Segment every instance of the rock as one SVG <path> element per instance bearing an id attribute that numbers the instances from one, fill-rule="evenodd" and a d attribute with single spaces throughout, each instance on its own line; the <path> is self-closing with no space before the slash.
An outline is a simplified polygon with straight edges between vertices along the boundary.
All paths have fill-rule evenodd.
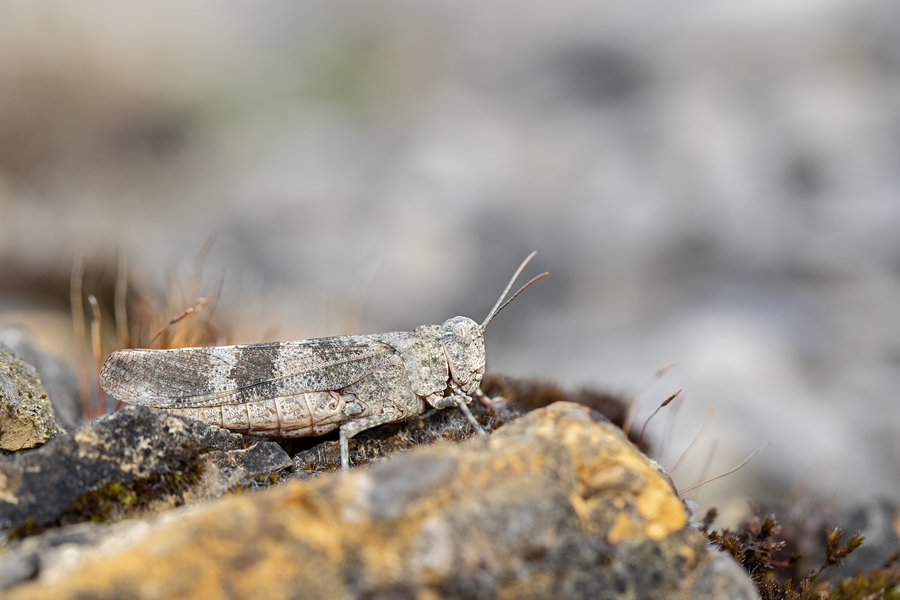
<path id="1" fill-rule="evenodd" d="M 52 405 L 35 368 L 24 361 L 4 346 L 0 346 L 0 453 L 8 453 L 40 446 L 57 437 L 67 433 L 56 420 Z"/>
<path id="2" fill-rule="evenodd" d="M 72 370 L 62 361 L 44 352 L 39 348 L 33 335 L 26 325 L 19 324 L 10 324 L 0 329 L 0 345 L 4 345 L 23 360 L 36 368 L 45 389 L 50 398 L 57 420 L 65 430 L 72 431 L 82 424 L 82 409 L 76 376 Z"/>
<path id="3" fill-rule="evenodd" d="M 0 553 L 0 590 L 5 590 L 37 577 L 49 579 L 76 568 L 81 563 L 93 556 L 119 552 L 136 544 L 150 531 L 159 526 L 176 521 L 189 514 L 193 507 L 184 507 L 180 510 L 169 511 L 150 518 L 138 520 L 127 520 L 111 524 L 87 522 L 49 530 L 39 535 L 29 536 L 4 553 Z"/>
<path id="4" fill-rule="evenodd" d="M 843 578 L 848 578 L 862 570 L 870 571 L 881 567 L 891 556 L 900 551 L 900 511 L 895 503 L 887 499 L 876 499 L 857 507 L 846 517 L 838 522 L 844 534 L 844 541 L 858 531 L 866 537 L 864 543 L 856 550 L 840 565 L 827 567 L 823 576 L 833 582 Z"/>
<path id="5" fill-rule="evenodd" d="M 475 437 L 477 433 L 460 410 L 454 406 L 441 410 L 432 410 L 404 421 L 387 424 L 361 433 L 349 440 L 349 453 L 352 466 L 369 465 L 414 448 L 444 441 L 460 442 Z M 340 470 L 340 449 L 338 440 L 334 439 L 320 442 L 309 448 L 292 453 L 294 462 L 294 478 L 305 479 L 321 473 Z M 481 402 L 472 402 L 470 410 L 480 424 L 488 431 L 492 431 L 501 425 L 522 415 L 522 411 L 516 406 L 505 404 L 495 409 L 487 409 Z"/>
<path id="6" fill-rule="evenodd" d="M 461 445 L 439 444 L 409 452 L 345 476 L 322 477 L 310 482 L 291 481 L 265 494 L 233 495 L 151 530 L 124 550 L 95 555 L 77 568 L 9 590 L 8 598 L 19 600 L 46 598 L 340 598 L 363 597 L 431 598 L 456 597 L 600 598 L 655 598 L 707 600 L 752 599 L 759 597 L 747 575 L 729 558 L 708 549 L 706 537 L 688 525 L 688 512 L 664 473 L 625 439 L 624 434 L 595 411 L 569 403 L 557 403 L 516 420 L 491 434 Z"/>
<path id="7" fill-rule="evenodd" d="M 151 511 L 221 495 L 226 490 L 258 475 L 291 466 L 290 458 L 276 443 L 259 440 L 246 448 L 243 436 L 195 420 L 144 407 L 129 407 L 97 419 L 89 425 L 38 450 L 0 461 L 0 526 L 22 536 L 45 527 L 85 520 L 114 520 L 136 513 Z"/>
<path id="8" fill-rule="evenodd" d="M 470 410 L 483 429 L 490 432 L 528 412 L 555 402 L 572 402 L 584 405 L 599 412 L 619 427 L 624 422 L 627 402 L 618 397 L 607 393 L 583 389 L 573 392 L 568 392 L 551 383 L 511 378 L 489 373 L 482 382 L 482 388 L 490 399 L 490 408 L 477 401 L 469 405 Z M 443 441 L 461 442 L 478 435 L 460 410 L 454 406 L 443 410 L 429 410 L 408 420 L 389 424 L 365 431 L 348 441 L 351 464 L 368 465 L 413 448 Z M 284 445 L 294 458 L 294 477 L 303 480 L 309 479 L 321 473 L 340 469 L 340 450 L 336 434 L 333 439 L 311 445 L 306 438 L 292 440 Z M 635 430 L 631 442 L 638 443 L 639 433 Z M 649 444 L 644 441 L 641 447 L 646 453 L 649 449 Z"/>

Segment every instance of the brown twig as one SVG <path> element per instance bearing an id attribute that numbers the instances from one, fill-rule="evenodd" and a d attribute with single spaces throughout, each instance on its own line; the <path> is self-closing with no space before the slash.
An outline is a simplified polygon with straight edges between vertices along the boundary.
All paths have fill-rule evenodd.
<path id="1" fill-rule="evenodd" d="M 118 251 L 117 271 L 115 289 L 114 309 L 118 342 L 119 348 L 122 349 L 131 347 L 127 318 L 127 297 L 128 283 L 127 260 L 123 252 Z"/>
<path id="2" fill-rule="evenodd" d="M 87 341 L 83 301 L 83 259 L 79 254 L 74 261 L 70 281 L 70 300 L 72 312 L 73 329 L 78 363 L 77 376 L 79 392 L 82 407 L 83 419 L 88 422 L 92 419 L 91 406 L 92 396 L 85 352 L 87 347 Z"/>
<path id="3" fill-rule="evenodd" d="M 95 414 L 98 416 L 105 414 L 105 394 L 101 386 L 99 377 L 103 362 L 101 336 L 101 316 L 99 304 L 96 298 L 92 295 L 88 295 L 88 300 L 91 306 L 93 315 L 91 325 L 91 335 L 93 355 L 95 363 L 97 412 Z"/>
<path id="4" fill-rule="evenodd" d="M 675 393 L 673 394 L 664 401 L 646 420 L 641 430 L 637 445 L 639 448 L 642 444 L 644 436 L 647 426 L 650 421 L 662 408 L 666 406 L 679 395 L 683 391 L 680 389 Z"/>
<path id="5" fill-rule="evenodd" d="M 663 376 L 670 370 L 675 367 L 678 363 L 668 363 L 658 370 L 645 381 L 641 385 L 633 395 L 629 401 L 625 420 L 622 428 L 626 435 L 629 435 L 633 420 L 637 401 L 639 397 L 650 385 Z"/>
<path id="6" fill-rule="evenodd" d="M 151 347 L 156 340 L 165 332 L 167 328 L 178 323 L 188 316 L 203 309 L 212 296 L 212 294 L 207 294 L 205 297 L 201 298 L 192 306 L 188 308 L 178 315 L 173 318 L 153 337 L 147 347 Z"/>

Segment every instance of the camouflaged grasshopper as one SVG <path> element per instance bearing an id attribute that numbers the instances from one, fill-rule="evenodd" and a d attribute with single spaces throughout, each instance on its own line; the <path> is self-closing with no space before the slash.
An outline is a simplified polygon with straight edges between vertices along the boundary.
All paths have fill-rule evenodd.
<path id="1" fill-rule="evenodd" d="M 441 325 L 423 325 L 410 332 L 341 336 L 295 341 L 164 350 L 134 349 L 116 351 L 106 360 L 99 377 L 104 390 L 119 401 L 162 409 L 242 433 L 280 437 L 318 436 L 339 428 L 342 470 L 349 470 L 348 439 L 367 429 L 419 415 L 428 405 L 439 410 L 456 404 L 478 431 L 482 431 L 467 407 L 474 395 L 483 396 L 479 386 L 485 370 L 484 330 L 496 314 L 524 290 L 547 273 L 535 277 L 501 305 L 519 274 L 537 252 L 533 252 L 520 266 L 482 325 L 461 315 L 447 320 Z"/>

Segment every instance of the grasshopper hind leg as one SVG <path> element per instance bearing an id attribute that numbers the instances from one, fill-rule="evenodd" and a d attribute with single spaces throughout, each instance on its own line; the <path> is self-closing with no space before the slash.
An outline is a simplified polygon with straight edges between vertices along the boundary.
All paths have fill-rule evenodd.
<path id="1" fill-rule="evenodd" d="M 396 421 L 397 419 L 396 415 L 390 414 L 377 414 L 350 421 L 340 426 L 340 440 L 341 468 L 344 473 L 349 472 L 349 439 L 362 432 L 380 425 Z"/>

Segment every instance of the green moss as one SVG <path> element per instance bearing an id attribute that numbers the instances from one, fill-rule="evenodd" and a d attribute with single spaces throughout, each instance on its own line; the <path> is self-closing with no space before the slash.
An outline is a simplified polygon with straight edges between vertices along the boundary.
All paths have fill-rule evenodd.
<path id="1" fill-rule="evenodd" d="M 157 472 L 150 476 L 129 481 L 114 480 L 106 482 L 78 496 L 55 521 L 38 526 L 30 516 L 23 524 L 10 530 L 9 539 L 20 539 L 60 526 L 90 521 L 105 523 L 131 517 L 155 501 L 172 496 L 176 507 L 184 503 L 184 493 L 199 481 L 205 465 L 198 459 L 199 452 L 188 447 L 170 457 L 162 473 Z"/>
<path id="2" fill-rule="evenodd" d="M 285 468 L 276 471 L 260 473 L 229 488 L 225 493 L 226 495 L 235 494 L 239 494 L 268 489 L 273 486 L 279 484 L 289 477 L 291 473 L 290 469 Z"/>

